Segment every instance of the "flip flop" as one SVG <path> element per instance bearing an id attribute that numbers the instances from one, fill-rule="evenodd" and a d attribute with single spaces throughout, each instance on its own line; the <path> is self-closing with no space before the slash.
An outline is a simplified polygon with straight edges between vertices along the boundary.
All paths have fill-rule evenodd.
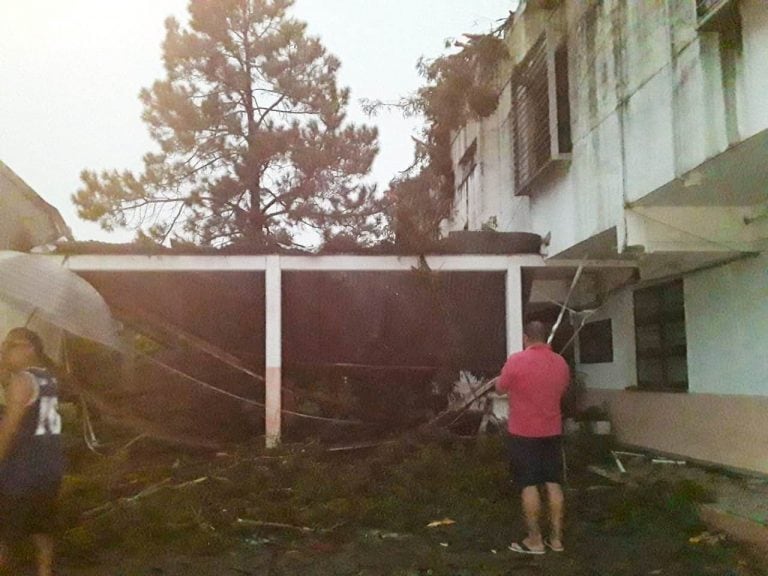
<path id="1" fill-rule="evenodd" d="M 539 550 L 535 550 L 528 547 L 525 543 L 521 541 L 522 542 L 514 542 L 509 545 L 508 549 L 514 552 L 522 554 L 535 555 L 545 555 L 545 549 Z"/>
<path id="2" fill-rule="evenodd" d="M 552 545 L 551 541 L 547 538 L 548 539 L 544 539 L 544 546 L 548 548 L 555 552 L 561 553 L 565 550 L 563 546 L 556 547 Z"/>

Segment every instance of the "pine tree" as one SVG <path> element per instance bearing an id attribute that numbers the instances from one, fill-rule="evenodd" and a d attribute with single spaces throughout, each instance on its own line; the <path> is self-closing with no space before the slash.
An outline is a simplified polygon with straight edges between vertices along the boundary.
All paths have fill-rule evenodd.
<path id="1" fill-rule="evenodd" d="M 166 76 L 139 94 L 144 107 L 143 119 L 160 149 L 145 155 L 142 174 L 126 171 L 82 172 L 82 186 L 73 197 L 81 217 L 99 222 L 103 228 L 129 227 L 160 241 L 173 237 L 209 246 L 245 242 L 255 245 L 291 245 L 302 226 L 318 230 L 326 239 L 340 233 L 364 241 L 382 228 L 381 206 L 374 189 L 362 183 L 378 150 L 376 128 L 351 124 L 344 118 L 350 91 L 337 85 L 338 59 L 328 53 L 318 38 L 307 35 L 306 25 L 286 14 L 294 0 L 190 0 L 187 28 L 171 17 L 166 22 L 166 36 L 162 47 Z"/>

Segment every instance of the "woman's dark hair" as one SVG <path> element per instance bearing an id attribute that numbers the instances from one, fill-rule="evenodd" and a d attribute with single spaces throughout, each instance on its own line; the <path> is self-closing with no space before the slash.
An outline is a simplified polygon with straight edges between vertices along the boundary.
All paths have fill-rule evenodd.
<path id="1" fill-rule="evenodd" d="M 46 354 L 41 337 L 35 332 L 25 327 L 18 327 L 10 330 L 7 335 L 22 338 L 28 342 L 32 347 L 38 359 L 43 365 L 44 368 L 51 370 L 55 370 L 56 366 L 52 359 Z"/>

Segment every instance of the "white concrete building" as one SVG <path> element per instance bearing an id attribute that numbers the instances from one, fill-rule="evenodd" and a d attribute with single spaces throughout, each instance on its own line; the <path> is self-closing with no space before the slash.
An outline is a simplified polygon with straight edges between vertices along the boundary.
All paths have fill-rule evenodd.
<path id="1" fill-rule="evenodd" d="M 546 257 L 556 259 L 634 259 L 640 263 L 635 275 L 602 269 L 584 276 L 574 304 L 596 310 L 577 339 L 576 362 L 590 389 L 591 402 L 608 402 L 619 439 L 629 444 L 742 469 L 768 473 L 768 151 L 768 1 L 749 0 L 523 0 L 505 37 L 512 58 L 499 68 L 499 106 L 490 117 L 470 123 L 453 136 L 452 152 L 457 182 L 453 212 L 443 231 L 480 229 L 490 224 L 500 231 L 530 231 L 547 238 Z M 534 273 L 530 308 L 564 299 L 568 280 Z"/>

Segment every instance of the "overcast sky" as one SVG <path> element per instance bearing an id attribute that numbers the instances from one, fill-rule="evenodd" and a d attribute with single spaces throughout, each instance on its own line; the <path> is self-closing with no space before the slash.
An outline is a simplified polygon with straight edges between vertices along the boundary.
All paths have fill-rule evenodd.
<path id="1" fill-rule="evenodd" d="M 115 242 L 129 240 L 134 233 L 105 233 L 94 223 L 79 221 L 69 196 L 79 187 L 79 174 L 82 169 L 140 169 L 142 155 L 153 147 L 140 116 L 139 90 L 163 75 L 160 46 L 164 33 L 164 19 L 171 14 L 184 21 L 188 0 L 0 0 L 0 159 L 60 211 L 78 239 L 96 239 Z M 381 187 L 408 165 L 412 155 L 411 135 L 416 127 L 415 121 L 401 119 L 396 113 L 385 113 L 373 119 L 364 119 L 357 104 L 360 98 L 394 100 L 415 90 L 422 83 L 414 68 L 419 56 L 435 57 L 443 52 L 443 40 L 469 32 L 487 32 L 517 4 L 517 0 L 297 0 L 293 14 L 308 23 L 309 27 L 342 62 L 340 83 L 351 88 L 353 107 L 349 117 L 378 125 L 381 151 L 372 174 Z"/>

